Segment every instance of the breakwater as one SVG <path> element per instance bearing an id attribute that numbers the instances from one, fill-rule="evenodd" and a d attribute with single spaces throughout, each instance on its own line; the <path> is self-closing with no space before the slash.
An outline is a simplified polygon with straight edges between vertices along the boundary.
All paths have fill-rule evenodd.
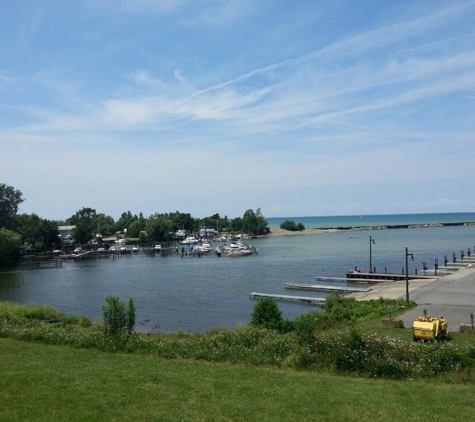
<path id="1" fill-rule="evenodd" d="M 341 227 L 325 228 L 331 230 L 329 229 L 344 231 L 354 231 L 377 230 L 397 229 L 426 228 L 445 227 L 468 226 L 475 226 L 475 222 L 449 222 L 445 223 L 433 223 L 411 224 L 398 224 L 392 225 L 370 226 Z"/>

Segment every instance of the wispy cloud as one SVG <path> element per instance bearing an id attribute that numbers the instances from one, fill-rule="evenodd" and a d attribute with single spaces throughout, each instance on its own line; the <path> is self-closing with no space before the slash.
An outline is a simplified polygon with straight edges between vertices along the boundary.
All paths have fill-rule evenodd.
<path id="1" fill-rule="evenodd" d="M 449 199 L 431 199 L 425 207 L 440 210 L 475 206 L 461 185 L 473 180 L 469 154 L 474 132 L 475 50 L 470 17 L 475 10 L 475 2 L 425 4 L 426 9 L 388 5 L 394 14 L 371 7 L 365 9 L 372 17 L 354 16 L 359 11 L 344 2 L 320 7 L 309 2 L 292 8 L 292 17 L 306 17 L 294 21 L 279 7 L 271 7 L 265 2 L 121 1 L 90 2 L 76 7 L 84 13 L 82 21 L 72 20 L 68 14 L 39 12 L 34 24 L 26 15 L 14 13 L 31 30 L 21 58 L 5 46 L 20 40 L 7 38 L 0 48 L 6 60 L 0 71 L 0 176 L 27 187 L 35 181 L 56 188 L 72 200 L 69 190 L 82 193 L 79 198 L 88 197 L 94 185 L 93 199 L 108 207 L 121 207 L 121 200 L 110 199 L 110 194 L 117 195 L 117 167 L 132 168 L 120 183 L 120 197 L 128 196 L 152 212 L 162 205 L 146 192 L 153 192 L 172 209 L 191 203 L 203 215 L 211 205 L 200 203 L 196 180 L 209 191 L 209 204 L 236 209 L 258 207 L 272 214 L 343 213 L 404 211 L 404 206 L 424 209 L 421 193 L 451 187 Z M 61 48 L 37 50 L 45 40 L 53 44 L 43 18 L 57 30 L 57 38 L 66 40 Z M 343 16 L 351 29 L 337 21 L 325 22 L 331 12 Z M 81 174 L 81 178 L 53 180 L 56 174 Z M 273 38 L 280 30 L 287 35 L 276 44 Z M 402 191 L 409 198 L 405 204 L 398 199 Z M 29 188 L 28 194 L 34 197 L 35 189 Z"/>

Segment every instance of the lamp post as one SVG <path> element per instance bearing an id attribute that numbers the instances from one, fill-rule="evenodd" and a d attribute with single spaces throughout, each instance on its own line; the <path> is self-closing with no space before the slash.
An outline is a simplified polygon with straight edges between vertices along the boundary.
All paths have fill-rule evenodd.
<path id="1" fill-rule="evenodd" d="M 413 254 L 408 252 L 408 248 L 406 246 L 405 250 L 405 254 L 406 274 L 406 304 L 409 305 L 409 286 L 408 267 L 408 262 L 410 256 L 412 262 L 413 260 L 414 262 L 414 258 Z"/>
<path id="2" fill-rule="evenodd" d="M 370 236 L 369 253 L 369 273 L 371 273 L 373 272 L 372 261 L 372 244 L 375 244 L 375 240 Z"/>

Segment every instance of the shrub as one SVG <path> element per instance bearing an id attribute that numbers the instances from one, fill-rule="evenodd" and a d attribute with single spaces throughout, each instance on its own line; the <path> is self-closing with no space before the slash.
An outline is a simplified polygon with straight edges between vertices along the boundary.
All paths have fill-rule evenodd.
<path id="1" fill-rule="evenodd" d="M 107 296 L 106 299 L 107 305 L 102 306 L 104 319 L 104 332 L 105 336 L 116 342 L 126 342 L 133 331 L 135 324 L 135 307 L 132 298 L 129 298 L 127 309 L 124 303 L 120 301 L 118 297 L 114 296 Z"/>
<path id="2" fill-rule="evenodd" d="M 250 324 L 253 326 L 270 328 L 277 329 L 279 325 L 283 320 L 282 313 L 273 299 L 269 297 L 264 297 L 258 299 L 253 309 L 252 316 Z"/>
<path id="3" fill-rule="evenodd" d="M 296 223 L 292 220 L 286 220 L 280 224 L 280 228 L 285 230 L 294 231 L 301 231 L 305 230 L 305 225 L 304 227 L 303 223 Z"/>

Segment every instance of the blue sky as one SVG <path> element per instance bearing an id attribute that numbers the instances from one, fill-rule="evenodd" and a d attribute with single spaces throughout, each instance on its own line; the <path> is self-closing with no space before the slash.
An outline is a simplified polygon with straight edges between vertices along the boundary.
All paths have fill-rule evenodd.
<path id="1" fill-rule="evenodd" d="M 475 79 L 475 1 L 281 1 L 113 0 L 43 1 L 2 1 L 0 7 L 0 181 L 21 190 L 25 199 L 19 211 L 51 219 L 66 219 L 84 206 L 118 218 L 123 211 L 142 212 L 147 216 L 157 212 L 187 211 L 197 218 L 212 215 L 242 216 L 246 210 L 260 208 L 265 217 L 474 211 Z"/>

